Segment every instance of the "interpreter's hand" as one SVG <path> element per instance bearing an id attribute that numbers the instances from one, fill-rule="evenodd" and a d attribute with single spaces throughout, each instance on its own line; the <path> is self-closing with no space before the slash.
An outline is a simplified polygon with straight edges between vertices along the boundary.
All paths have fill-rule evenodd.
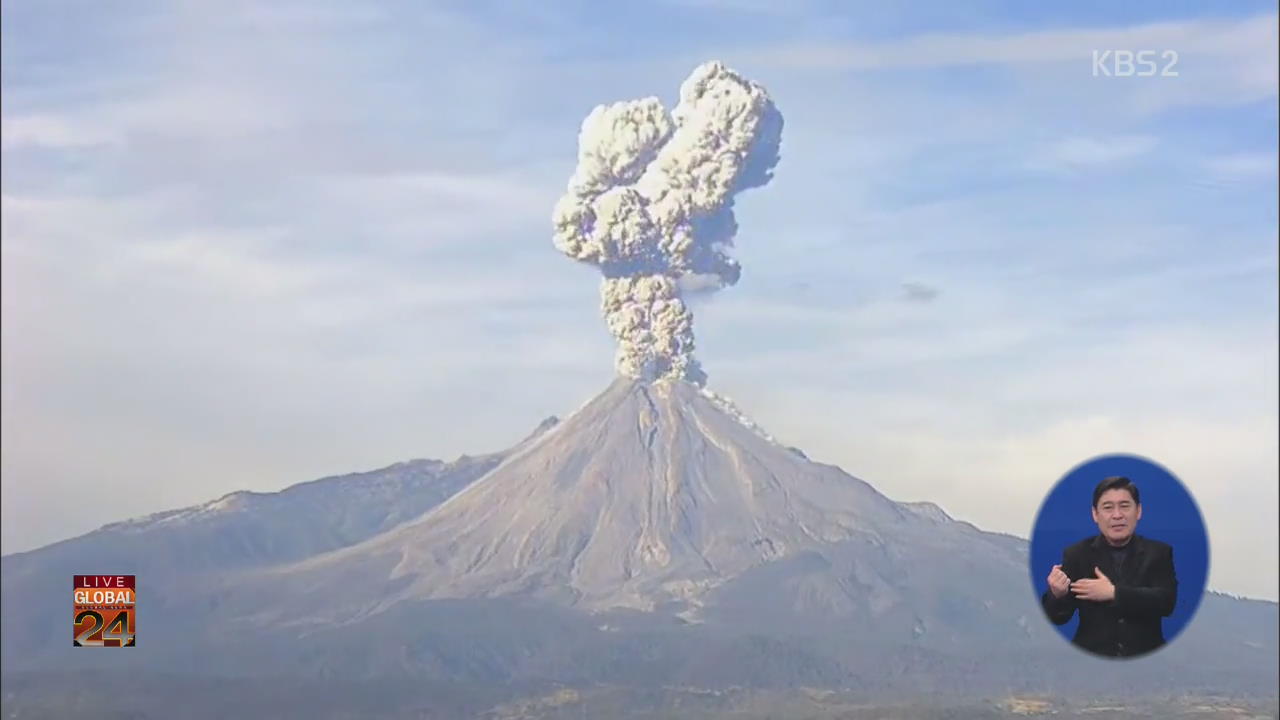
<path id="1" fill-rule="evenodd" d="M 1054 565 L 1047 579 L 1050 591 L 1055 598 L 1060 598 L 1066 595 L 1070 588 L 1071 583 L 1070 579 L 1061 568 L 1061 565 Z"/>
<path id="2" fill-rule="evenodd" d="M 1101 572 L 1099 568 L 1095 567 L 1095 578 L 1084 578 L 1071 583 L 1070 590 L 1080 599 L 1099 602 L 1113 601 L 1115 595 L 1115 588 L 1112 582 Z"/>

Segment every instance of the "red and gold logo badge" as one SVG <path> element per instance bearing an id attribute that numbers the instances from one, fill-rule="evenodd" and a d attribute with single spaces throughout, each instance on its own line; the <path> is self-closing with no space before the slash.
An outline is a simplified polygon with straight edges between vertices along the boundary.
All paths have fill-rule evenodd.
<path id="1" fill-rule="evenodd" d="M 77 647 L 135 647 L 136 580 L 134 575 L 74 575 L 74 599 L 73 644 Z"/>

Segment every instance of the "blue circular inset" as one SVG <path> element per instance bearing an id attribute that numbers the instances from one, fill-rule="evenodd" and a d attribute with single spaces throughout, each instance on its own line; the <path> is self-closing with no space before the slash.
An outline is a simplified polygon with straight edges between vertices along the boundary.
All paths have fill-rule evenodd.
<path id="1" fill-rule="evenodd" d="M 1177 582 L 1176 602 L 1172 612 L 1161 621 L 1165 643 L 1172 642 L 1191 620 L 1203 597 L 1207 580 L 1209 560 L 1208 540 L 1202 516 L 1191 495 L 1172 473 L 1150 460 L 1138 456 L 1117 454 L 1098 457 L 1079 465 L 1062 478 L 1047 496 L 1036 518 L 1030 545 L 1030 574 L 1038 605 L 1049 588 L 1048 577 L 1054 566 L 1064 562 L 1064 549 L 1088 539 L 1099 538 L 1099 547 L 1104 548 L 1101 531 L 1091 512 L 1094 489 L 1107 477 L 1126 476 L 1138 490 L 1141 515 L 1133 529 L 1135 536 L 1170 545 Z M 1081 613 L 1075 612 L 1065 624 L 1053 626 L 1068 642 L 1076 635 Z"/>

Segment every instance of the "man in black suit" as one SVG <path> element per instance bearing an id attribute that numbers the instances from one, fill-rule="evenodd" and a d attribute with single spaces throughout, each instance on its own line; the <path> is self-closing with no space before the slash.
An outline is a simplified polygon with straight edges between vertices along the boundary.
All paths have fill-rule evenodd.
<path id="1" fill-rule="evenodd" d="M 1177 584 L 1171 548 L 1168 544 L 1135 535 L 1136 525 L 1142 514 L 1139 490 L 1127 477 L 1109 477 L 1100 482 L 1093 494 L 1092 516 L 1100 531 L 1099 535 L 1078 542 L 1064 550 L 1062 564 L 1054 566 L 1048 577 L 1049 590 L 1042 596 L 1042 604 L 1051 621 L 1058 625 L 1066 624 L 1078 609 L 1080 621 L 1072 643 L 1095 654 L 1113 657 L 1130 657 L 1151 652 L 1164 644 L 1161 618 L 1171 615 L 1176 604 Z"/>

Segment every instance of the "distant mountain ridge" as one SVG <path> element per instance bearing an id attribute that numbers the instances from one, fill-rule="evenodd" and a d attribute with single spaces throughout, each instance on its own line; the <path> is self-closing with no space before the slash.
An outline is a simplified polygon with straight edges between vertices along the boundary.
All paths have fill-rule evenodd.
<path id="1" fill-rule="evenodd" d="M 525 440 L 506 451 L 474 456 L 464 455 L 451 462 L 429 459 L 403 461 L 375 470 L 326 477 L 298 483 L 276 492 L 234 491 L 206 503 L 110 523 L 86 534 L 37 549 L 3 556 L 7 562 L 24 563 L 23 558 L 37 554 L 45 560 L 65 547 L 74 547 L 78 562 L 145 564 L 156 548 L 153 534 L 177 532 L 227 547 L 228 553 L 211 567 L 218 570 L 276 562 L 287 562 L 353 544 L 413 518 L 442 502 L 498 465 L 506 456 L 559 422 L 552 416 L 541 423 Z M 148 550 L 137 555 L 144 548 L 128 542 L 128 537 L 147 537 Z M 118 551 L 103 550 L 115 540 L 129 546 Z M 184 556 L 184 568 L 191 571 L 190 556 Z"/>

